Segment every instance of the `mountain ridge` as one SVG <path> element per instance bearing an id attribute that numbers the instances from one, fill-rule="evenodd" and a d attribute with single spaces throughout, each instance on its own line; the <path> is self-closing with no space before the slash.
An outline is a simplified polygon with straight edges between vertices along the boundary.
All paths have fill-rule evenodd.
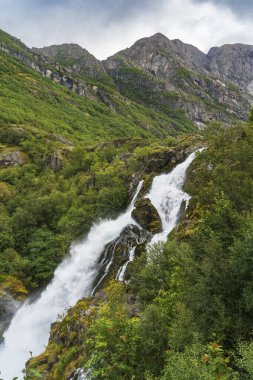
<path id="1" fill-rule="evenodd" d="M 99 61 L 85 49 L 77 44 L 70 44 L 52 45 L 48 47 L 29 49 L 25 47 L 26 58 L 22 58 L 20 52 L 13 55 L 46 76 L 83 96 L 101 100 L 113 109 L 114 107 L 110 94 L 111 89 L 116 90 L 124 97 L 173 118 L 181 119 L 185 117 L 199 128 L 203 128 L 209 123 L 215 120 L 219 120 L 229 124 L 237 120 L 247 120 L 253 99 L 253 60 L 250 54 L 253 49 L 250 45 L 236 44 L 213 48 L 206 54 L 190 44 L 186 44 L 178 39 L 170 40 L 160 32 L 150 37 L 145 37 L 135 42 L 131 47 L 121 51 L 103 61 Z M 242 54 L 248 57 L 246 71 L 240 56 Z M 227 57 L 237 57 L 232 65 Z M 27 55 L 31 58 L 36 62 L 29 62 Z M 44 67 L 40 68 L 43 62 Z"/>
<path id="2" fill-rule="evenodd" d="M 137 97 L 132 94 L 134 85 L 136 90 L 146 91 L 144 102 L 154 103 L 154 98 L 159 99 L 160 106 L 168 107 L 184 110 L 195 124 L 202 127 L 212 120 L 221 120 L 227 122 L 234 118 L 245 120 L 248 116 L 249 110 L 253 100 L 252 94 L 248 93 L 244 82 L 229 82 L 230 77 L 219 71 L 214 75 L 215 70 L 210 71 L 208 57 L 192 45 L 185 44 L 179 40 L 170 40 L 159 33 L 153 36 L 139 40 L 130 48 L 121 51 L 103 62 L 110 76 L 112 76 L 120 91 L 127 96 L 132 95 L 133 100 Z M 239 72 L 238 77 L 242 76 L 240 64 L 237 68 Z M 127 87 L 130 80 L 131 82 L 130 95 Z M 134 73 L 134 68 L 140 71 Z M 222 56 L 222 67 L 224 60 Z M 145 75 L 150 77 L 145 79 Z"/>
<path id="3" fill-rule="evenodd" d="M 241 43 L 225 44 L 219 46 L 215 46 L 210 48 L 206 54 L 198 48 L 191 44 L 186 43 L 179 39 L 171 39 L 159 32 L 149 37 L 144 37 L 138 40 L 131 46 L 121 50 L 112 55 L 105 59 L 101 60 L 98 59 L 84 48 L 77 44 L 73 43 L 54 44 L 47 47 L 39 48 L 33 48 L 30 50 L 40 53 L 44 54 L 50 57 L 57 57 L 57 53 L 52 52 L 52 48 L 56 50 L 66 47 L 76 46 L 83 52 L 92 58 L 97 64 L 101 63 L 106 62 L 112 58 L 116 55 L 129 52 L 136 46 L 142 44 L 153 42 L 159 43 L 164 42 L 171 48 L 173 48 L 174 53 L 177 53 L 183 59 L 187 58 L 191 59 L 192 55 L 192 62 L 190 62 L 193 67 L 197 68 L 201 71 L 209 72 L 210 74 L 217 75 L 217 71 L 213 70 L 213 59 L 216 58 L 217 53 L 221 54 L 226 50 L 248 50 L 251 55 L 253 52 L 253 45 L 245 44 Z M 228 79 L 233 81 L 231 77 L 223 78 L 228 80 Z M 234 83 L 238 85 L 238 82 Z M 250 56 L 252 59 L 252 55 Z"/>

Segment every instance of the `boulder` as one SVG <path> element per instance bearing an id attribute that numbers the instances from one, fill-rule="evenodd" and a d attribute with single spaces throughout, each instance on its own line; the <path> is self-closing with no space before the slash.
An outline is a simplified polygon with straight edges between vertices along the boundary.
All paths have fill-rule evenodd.
<path id="1" fill-rule="evenodd" d="M 11 166 L 20 166 L 24 164 L 27 160 L 27 158 L 25 154 L 20 152 L 21 151 L 16 150 L 16 151 L 5 152 L 1 154 L 0 155 L 0 166 L 6 167 Z"/>
<path id="2" fill-rule="evenodd" d="M 151 202 L 149 198 L 142 198 L 135 203 L 135 207 L 133 211 L 132 212 L 132 218 L 143 228 L 154 234 L 162 232 L 162 225 L 161 220 L 158 213 L 156 209 Z"/>

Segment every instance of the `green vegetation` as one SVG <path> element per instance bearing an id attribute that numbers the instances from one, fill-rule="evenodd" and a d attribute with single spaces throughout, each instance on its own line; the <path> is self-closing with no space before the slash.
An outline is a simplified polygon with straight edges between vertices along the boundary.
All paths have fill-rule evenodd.
<path id="1" fill-rule="evenodd" d="M 137 167 L 139 171 L 144 169 L 144 161 L 147 155 L 158 149 L 157 144 L 147 150 L 146 142 L 142 140 L 126 139 L 94 148 L 86 149 L 81 145 L 70 148 L 59 142 L 46 140 L 44 134 L 37 131 L 34 135 L 29 129 L 13 127 L 6 130 L 0 130 L 5 145 L 1 147 L 0 157 L 7 151 L 10 144 L 15 144 L 15 151 L 24 151 L 29 159 L 22 165 L 18 166 L 12 165 L 0 169 L 1 204 L 0 229 L 0 273 L 16 277 L 22 281 L 30 290 L 49 282 L 56 266 L 67 252 L 70 244 L 73 239 L 81 236 L 88 231 L 93 221 L 101 217 L 115 216 L 125 207 L 129 201 L 126 184 Z M 141 153 L 143 158 L 139 160 Z"/>
<path id="2" fill-rule="evenodd" d="M 253 107 L 250 112 L 249 119 L 250 122 L 253 122 Z"/>
<path id="3" fill-rule="evenodd" d="M 21 125 L 35 131 L 39 129 L 53 134 L 59 134 L 68 138 L 74 142 L 82 140 L 86 145 L 117 138 L 138 136 L 141 137 L 152 138 L 156 136 L 160 138 L 175 133 L 166 116 L 132 103 L 127 103 L 116 96 L 111 101 L 116 110 L 113 110 L 101 102 L 81 97 L 71 92 L 34 72 L 4 54 L 0 54 L 0 73 L 1 77 L 0 104 L 0 124 L 5 130 L 9 126 L 15 124 Z"/>
<path id="4" fill-rule="evenodd" d="M 251 125 L 234 127 L 229 129 L 216 126 L 206 133 L 209 143 L 208 148 L 200 154 L 194 162 L 189 173 L 186 188 L 192 195 L 189 209 L 168 243 L 155 245 L 142 253 L 130 266 L 130 282 L 126 285 L 113 281 L 99 298 L 80 301 L 52 331 L 50 342 L 46 352 L 30 362 L 30 367 L 39 370 L 47 380 L 61 378 L 53 375 L 55 366 L 52 371 L 47 371 L 43 365 L 47 360 L 52 361 L 53 357 L 62 369 L 62 378 L 68 378 L 71 368 L 83 366 L 90 371 L 88 377 L 92 379 L 105 379 L 188 380 L 234 380 L 238 379 L 249 380 L 253 379 L 252 360 L 253 345 L 252 338 L 253 279 L 252 252 L 253 221 L 252 217 L 253 199 L 253 159 L 251 147 L 253 142 L 253 131 Z M 64 346 L 53 338 L 60 335 L 63 342 L 68 331 L 75 331 L 75 320 L 80 321 L 78 337 L 70 334 L 68 341 L 69 347 Z M 88 317 L 79 319 L 82 307 Z M 71 358 L 72 347 L 78 348 Z M 63 357 L 69 359 L 60 365 Z"/>
<path id="5" fill-rule="evenodd" d="M 169 92 L 165 90 L 165 85 L 163 81 L 157 79 L 152 75 L 134 66 L 124 66 L 119 69 L 116 80 L 115 81 L 123 95 L 148 107 L 164 114 L 166 114 L 172 124 L 179 130 L 186 132 L 193 132 L 195 128 L 192 122 L 188 120 L 186 115 L 183 111 L 174 109 L 174 103 L 180 99 L 183 101 L 183 95 L 173 92 Z"/>
<path id="6" fill-rule="evenodd" d="M 253 159 L 252 150 L 253 138 L 252 123 L 247 125 L 225 128 L 214 125 L 204 134 L 209 147 L 199 155 L 191 167 L 185 187 L 192 197 L 189 207 L 179 226 L 172 234 L 169 242 L 142 249 L 134 262 L 129 264 L 127 284 L 107 280 L 105 288 L 96 297 L 81 300 L 53 325 L 48 346 L 45 352 L 29 361 L 24 379 L 62 380 L 71 378 L 76 368 L 84 368 L 90 380 L 179 380 L 253 380 L 252 354 L 253 306 L 253 216 Z M 190 132 L 196 130 L 182 112 L 172 109 L 175 102 L 187 100 L 173 92 L 164 91 L 163 83 L 144 71 L 124 64 L 118 74 L 127 79 L 122 90 L 127 99 L 119 94 L 107 76 L 86 80 L 88 97 L 80 96 L 30 70 L 14 58 L 0 51 L 0 297 L 8 292 L 20 301 L 30 292 L 46 285 L 50 280 L 56 267 L 66 254 L 72 241 L 87 233 L 94 221 L 104 217 L 113 217 L 126 207 L 131 197 L 129 186 L 136 174 L 145 179 L 143 192 L 148 188 L 155 171 L 165 170 L 164 157 L 196 143 L 198 136 L 179 136 L 179 132 Z M 0 40 L 12 48 L 29 55 L 22 43 L 0 31 Z M 187 78 L 189 73 L 181 67 L 177 74 L 180 79 Z"/>
<path id="7" fill-rule="evenodd" d="M 146 156 L 169 148 L 171 135 L 176 135 L 177 131 L 167 116 L 125 99 L 107 84 L 102 83 L 99 89 L 104 91 L 108 101 L 108 105 L 99 100 L 95 90 L 93 98 L 79 96 L 28 68 L 19 61 L 0 51 L 0 74 L 1 78 L 0 101 L 0 274 L 0 286 L 6 287 L 6 279 L 13 279 L 13 283 L 20 281 L 29 291 L 44 285 L 50 280 L 56 267 L 68 251 L 71 242 L 86 233 L 95 220 L 109 215 L 113 217 L 125 207 L 130 200 L 126 185 L 136 170 L 144 170 Z M 28 55 L 24 45 L 4 32 L 0 32 L 0 41 L 10 47 Z"/>
<path id="8" fill-rule="evenodd" d="M 28 54 L 28 51 L 26 47 L 21 41 L 14 37 L 13 37 L 7 33 L 0 29 L 0 45 L 6 46 L 10 48 L 15 49 L 15 51 L 24 53 L 25 55 Z"/>

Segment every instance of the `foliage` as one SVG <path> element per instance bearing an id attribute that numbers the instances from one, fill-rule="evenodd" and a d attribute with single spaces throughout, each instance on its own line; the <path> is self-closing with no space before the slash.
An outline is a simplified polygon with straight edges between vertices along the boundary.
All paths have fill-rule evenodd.
<path id="1" fill-rule="evenodd" d="M 90 327 L 86 343 L 90 359 L 89 359 L 84 368 L 90 369 L 90 373 L 89 377 L 92 379 L 99 379 L 101 378 L 110 380 L 123 379 L 131 379 L 135 374 L 137 344 L 140 338 L 138 333 L 139 319 L 135 317 L 129 318 L 129 312 L 124 302 L 124 290 L 122 284 L 119 283 L 111 287 L 108 301 L 101 307 L 97 318 Z"/>
<path id="2" fill-rule="evenodd" d="M 93 222 L 100 218 L 116 215 L 128 204 L 129 198 L 126 185 L 141 161 L 141 167 L 137 170 L 144 170 L 144 163 L 140 156 L 146 157 L 154 151 L 166 149 L 174 141 L 170 136 L 177 133 L 166 115 L 120 97 L 115 88 L 101 79 L 98 89 L 103 90 L 110 101 L 108 106 L 96 95 L 82 97 L 28 68 L 16 59 L 0 51 L 0 74 L 1 78 L 0 103 L 0 274 L 17 277 L 30 290 L 43 286 L 51 279 L 57 265 L 67 253 L 71 242 L 87 233 Z M 21 42 L 0 30 L 0 43 L 23 54 L 28 59 L 32 59 L 32 54 Z M 10 163 L 2 163 L 6 154 L 17 151 L 22 159 L 22 164 Z"/>
<path id="3" fill-rule="evenodd" d="M 126 285 L 113 281 L 101 295 L 89 300 L 81 300 L 62 320 L 53 325 L 47 352 L 29 360 L 26 379 L 43 377 L 48 380 L 69 378 L 77 366 L 85 367 L 89 379 L 183 380 L 242 379 L 253 379 L 252 361 L 253 263 L 252 259 L 253 235 L 253 157 L 252 153 L 253 133 L 251 123 L 228 128 L 213 124 L 205 133 L 209 148 L 198 155 L 188 174 L 186 189 L 192 196 L 186 215 L 173 233 L 169 242 L 150 247 L 130 265 L 130 280 Z M 162 83 L 153 80 L 151 75 L 133 67 L 123 67 L 118 74 L 129 78 L 123 92 L 133 100 L 127 103 L 105 79 L 101 86 L 110 98 L 111 107 L 96 99 L 82 98 L 28 69 L 20 63 L 0 52 L 1 87 L 0 92 L 0 158 L 6 153 L 18 151 L 24 161 L 19 165 L 0 166 L 0 291 L 9 291 L 17 298 L 27 295 L 27 289 L 32 290 L 48 283 L 56 267 L 68 251 L 70 243 L 87 232 L 95 220 L 116 215 L 129 203 L 128 183 L 137 171 L 142 174 L 150 157 L 164 152 L 172 145 L 185 146 L 185 141 L 169 137 L 179 130 L 191 131 L 192 126 L 186 122 L 183 113 L 174 111 L 153 98 L 154 92 L 145 83 L 154 84 L 162 90 Z M 25 47 L 0 32 L 0 39 L 21 50 Z M 172 102 L 177 98 L 175 93 L 163 93 Z M 188 73 L 181 70 L 178 77 L 187 77 Z M 157 111 L 145 108 L 152 103 Z M 215 334 L 216 340 L 205 347 Z M 144 93 L 138 92 L 140 82 Z M 136 98 L 142 105 L 135 103 Z"/>

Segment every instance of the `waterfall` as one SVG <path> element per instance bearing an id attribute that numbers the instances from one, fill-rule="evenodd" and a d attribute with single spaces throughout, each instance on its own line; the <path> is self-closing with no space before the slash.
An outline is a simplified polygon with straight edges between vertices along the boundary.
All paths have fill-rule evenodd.
<path id="1" fill-rule="evenodd" d="M 182 190 L 185 180 L 187 170 L 189 166 L 193 161 L 196 155 L 195 151 L 194 153 L 190 154 L 186 160 L 180 164 L 177 165 L 170 173 L 161 175 L 154 178 L 151 188 L 146 197 L 150 199 L 152 203 L 156 208 L 162 221 L 162 227 L 163 231 L 152 238 L 151 243 L 154 243 L 160 241 L 166 241 L 169 234 L 179 221 L 181 208 L 185 203 L 185 209 L 191 197 L 187 193 Z"/>
<path id="2" fill-rule="evenodd" d="M 135 256 L 135 251 L 136 247 L 133 247 L 129 252 L 129 258 L 127 262 L 120 268 L 116 276 L 116 280 L 120 281 L 124 281 L 126 269 L 127 269 L 128 263 L 133 261 Z"/>
<path id="3" fill-rule="evenodd" d="M 56 270 L 52 281 L 42 293 L 36 301 L 32 302 L 27 300 L 14 316 L 9 327 L 4 335 L 4 342 L 0 347 L 0 379 L 9 380 L 16 376 L 22 377 L 22 370 L 30 356 L 30 351 L 35 356 L 41 353 L 47 343 L 49 336 L 51 323 L 58 319 L 56 318 L 66 311 L 69 307 L 74 305 L 80 299 L 91 294 L 93 281 L 97 273 L 97 262 L 106 245 L 112 241 L 119 235 L 123 228 L 129 224 L 135 224 L 131 217 L 131 213 L 137 196 L 141 188 L 143 181 L 141 181 L 138 186 L 136 193 L 128 209 L 115 220 L 105 220 L 93 226 L 85 240 L 72 246 L 70 252 L 70 256 L 63 261 Z"/>
<path id="4" fill-rule="evenodd" d="M 194 159 L 196 154 L 195 152 L 190 154 L 186 160 L 180 164 L 179 164 L 169 173 L 154 177 L 150 191 L 145 197 L 150 199 L 152 203 L 156 208 L 162 222 L 162 232 L 153 236 L 150 243 L 155 243 L 161 241 L 166 241 L 169 234 L 177 224 L 180 216 L 180 210 L 184 204 L 186 209 L 190 196 L 182 190 L 185 180 L 187 169 Z M 135 247 L 129 251 L 129 256 L 128 260 L 119 270 L 116 277 L 117 280 L 124 281 L 127 267 L 130 261 L 134 261 Z"/>
<path id="5" fill-rule="evenodd" d="M 65 313 L 68 308 L 76 303 L 79 299 L 92 293 L 94 281 L 97 275 L 97 270 L 102 253 L 109 244 L 118 237 L 123 229 L 130 224 L 136 224 L 131 217 L 131 213 L 134 207 L 134 203 L 142 185 L 141 181 L 129 208 L 115 220 L 105 220 L 93 226 L 85 240 L 72 246 L 69 255 L 56 270 L 52 281 L 42 293 L 38 299 L 34 301 L 27 300 L 14 316 L 10 325 L 4 335 L 4 342 L 0 347 L 0 361 L 1 379 L 10 380 L 15 376 L 22 378 L 21 372 L 30 356 L 29 351 L 35 356 L 41 353 L 48 341 L 51 323 L 55 321 L 60 314 Z M 182 191 L 187 169 L 196 156 L 193 152 L 184 162 L 178 165 L 168 174 L 163 174 L 154 178 L 150 192 L 146 195 L 157 209 L 162 221 L 163 232 L 154 236 L 152 242 L 166 240 L 169 233 L 177 224 L 182 202 L 188 202 L 190 196 Z M 123 280 L 127 264 L 118 271 L 118 278 Z M 129 261 L 134 259 L 134 246 L 129 251 Z M 110 259 L 104 268 L 108 271 L 111 264 Z"/>

